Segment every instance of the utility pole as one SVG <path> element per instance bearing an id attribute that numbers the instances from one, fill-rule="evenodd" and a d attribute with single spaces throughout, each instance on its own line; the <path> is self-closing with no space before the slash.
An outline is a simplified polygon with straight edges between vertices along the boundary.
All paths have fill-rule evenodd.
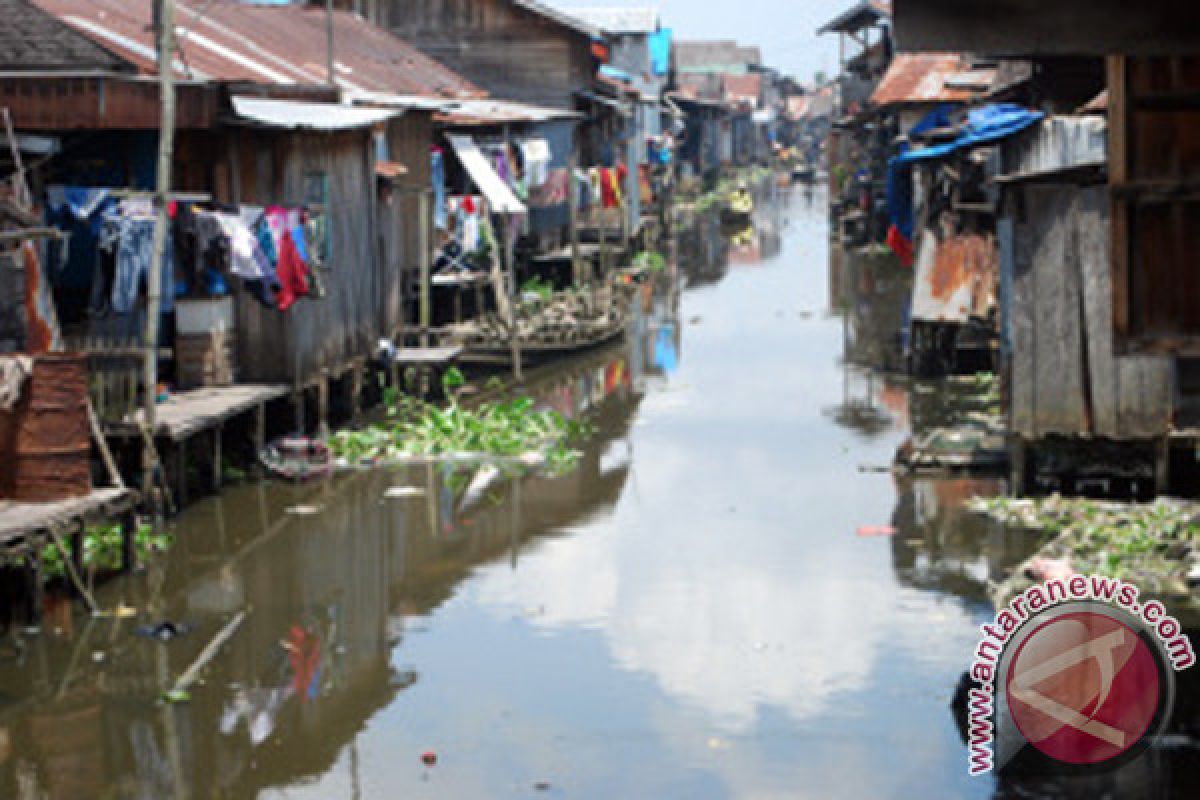
<path id="1" fill-rule="evenodd" d="M 158 354 L 163 263 L 166 253 L 169 220 L 168 211 L 172 180 L 171 173 L 174 147 L 176 106 L 174 74 L 175 0 L 157 0 L 160 4 L 158 35 L 158 58 L 161 110 L 161 116 L 155 202 L 156 218 L 153 235 L 153 257 L 147 280 L 148 285 L 145 322 L 144 409 L 146 432 L 143 454 L 143 489 L 148 495 L 153 485 L 153 473 L 157 463 L 153 440 L 156 423 L 156 407 L 158 376 L 157 364 Z"/>
<path id="2" fill-rule="evenodd" d="M 334 48 L 334 0 L 326 0 L 327 70 L 327 81 L 330 86 L 336 86 L 336 78 Z"/>

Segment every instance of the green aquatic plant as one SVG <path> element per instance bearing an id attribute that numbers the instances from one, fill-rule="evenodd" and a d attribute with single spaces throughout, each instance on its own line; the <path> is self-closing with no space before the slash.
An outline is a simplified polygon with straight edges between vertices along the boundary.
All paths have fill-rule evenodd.
<path id="1" fill-rule="evenodd" d="M 635 256 L 632 263 L 635 268 L 642 269 L 652 273 L 658 273 L 664 271 L 667 266 L 666 258 L 660 253 L 652 251 L 642 251 Z"/>
<path id="2" fill-rule="evenodd" d="M 449 373 L 443 384 L 452 400 L 448 406 L 440 407 L 409 397 L 398 398 L 389 408 L 387 421 L 358 430 L 340 432 L 331 437 L 330 446 L 335 456 L 352 464 L 384 462 L 414 457 L 474 456 L 510 459 L 538 458 L 558 468 L 575 459 L 573 444 L 592 434 L 589 424 L 568 420 L 554 410 L 538 408 L 532 398 L 521 397 L 499 402 L 483 402 L 469 409 L 458 402 L 454 391 L 464 384 Z"/>
<path id="3" fill-rule="evenodd" d="M 521 294 L 527 294 L 536 296 L 541 302 L 548 303 L 552 301 L 555 292 L 553 284 L 536 276 L 530 278 L 521 285 Z"/>
<path id="4" fill-rule="evenodd" d="M 84 534 L 82 560 L 84 569 L 105 572 L 122 568 L 123 532 L 119 523 L 89 527 Z M 173 544 L 173 536 L 165 532 L 156 532 L 151 525 L 142 524 L 137 527 L 134 537 L 134 550 L 139 562 L 155 553 L 164 552 Z M 41 552 L 42 569 L 46 580 L 68 577 L 67 560 L 70 556 L 55 543 L 51 542 L 44 546 Z"/>

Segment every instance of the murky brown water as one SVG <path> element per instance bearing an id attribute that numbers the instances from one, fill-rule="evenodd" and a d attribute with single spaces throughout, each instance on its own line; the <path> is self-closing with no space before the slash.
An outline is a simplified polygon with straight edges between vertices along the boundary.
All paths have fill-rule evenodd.
<path id="1" fill-rule="evenodd" d="M 0 648 L 0 796 L 21 798 L 764 797 L 982 797 L 1011 791 L 966 775 L 964 750 L 948 703 L 989 610 L 985 582 L 1025 556 L 1032 545 L 962 515 L 961 500 L 999 489 L 995 481 L 896 477 L 882 472 L 911 425 L 906 385 L 869 367 L 888 364 L 894 325 L 872 313 L 871 294 L 896 288 L 830 269 L 824 199 L 799 192 L 766 210 L 757 235 L 729 241 L 706 219 L 680 237 L 680 274 L 661 278 L 627 344 L 564 367 L 538 383 L 537 394 L 564 414 L 589 413 L 599 427 L 578 471 L 564 478 L 504 480 L 464 507 L 461 480 L 427 467 L 348 475 L 315 487 L 247 485 L 198 504 L 177 521 L 178 546 L 148 573 L 106 585 L 100 603 L 139 608 L 141 621 L 87 620 L 62 611 L 49 617 L 44 635 L 11 637 Z M 230 617 L 243 609 L 249 616 L 185 704 L 155 702 Z M 166 645 L 134 635 L 136 625 L 159 618 L 187 622 L 194 631 Z M 422 496 L 386 499 L 393 487 L 421 487 Z M 866 536 L 864 526 L 895 526 L 895 535 Z"/>

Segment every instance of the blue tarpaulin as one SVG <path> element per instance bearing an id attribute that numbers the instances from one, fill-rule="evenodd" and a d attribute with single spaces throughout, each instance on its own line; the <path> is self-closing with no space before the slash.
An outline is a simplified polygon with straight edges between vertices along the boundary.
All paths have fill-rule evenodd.
<path id="1" fill-rule="evenodd" d="M 917 150 L 912 150 L 897 157 L 894 161 L 905 164 L 923 160 L 943 158 L 961 149 L 992 143 L 1019 133 L 1044 118 L 1044 113 L 1029 110 L 1013 104 L 994 104 L 970 111 L 959 137 L 947 143 Z"/>
<path id="2" fill-rule="evenodd" d="M 910 165 L 918 161 L 944 158 L 960 150 L 999 141 L 1023 131 L 1043 119 L 1045 115 L 1041 112 L 1028 110 L 1013 104 L 993 104 L 970 111 L 958 137 L 951 142 L 915 150 L 906 150 L 891 160 L 888 166 L 887 199 L 890 221 L 895 228 L 908 242 L 912 242 L 913 232 L 912 183 Z M 942 106 L 933 110 L 907 133 L 912 136 L 950 124 L 951 107 Z"/>

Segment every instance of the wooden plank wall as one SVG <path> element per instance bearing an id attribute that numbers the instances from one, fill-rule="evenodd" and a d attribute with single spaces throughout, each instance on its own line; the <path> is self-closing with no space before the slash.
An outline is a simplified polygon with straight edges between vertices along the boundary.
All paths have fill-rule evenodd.
<path id="1" fill-rule="evenodd" d="M 407 167 L 408 173 L 396 182 L 393 189 L 381 189 L 379 197 L 379 237 L 381 252 L 381 289 L 379 301 L 380 326 L 383 335 L 394 335 L 405 322 L 404 313 L 406 298 L 406 273 L 414 273 L 419 267 L 419 193 L 431 187 L 430 162 L 430 147 L 434 135 L 431 115 L 411 113 L 389 123 L 388 138 L 391 159 Z M 432 196 L 429 207 L 432 214 Z"/>
<path id="2" fill-rule="evenodd" d="M 1017 187 L 1006 208 L 1016 217 L 1013 235 L 1012 356 L 1012 431 L 1032 440 L 1048 435 L 1092 435 L 1118 439 L 1154 438 L 1169 433 L 1174 403 L 1174 361 L 1164 356 L 1116 355 L 1112 325 L 1112 271 L 1109 245 L 1110 226 L 1108 190 L 1102 187 L 1082 188 L 1066 184 Z"/>
<path id="3" fill-rule="evenodd" d="M 435 59 L 463 75 L 496 97 L 552 107 L 573 108 L 573 91 L 591 84 L 590 43 L 586 37 L 501 0 L 392 0 L 387 16 L 392 31 Z"/>
<path id="4" fill-rule="evenodd" d="M 305 177 L 312 172 L 324 172 L 329 180 L 329 229 L 332 243 L 329 265 L 322 273 L 328 296 L 304 299 L 286 313 L 264 308 L 245 292 L 237 294 L 240 381 L 247 382 L 285 382 L 303 386 L 319 377 L 322 370 L 338 371 L 354 359 L 370 354 L 380 334 L 378 309 L 381 285 L 377 246 L 373 165 L 369 130 L 335 134 L 287 133 L 242 135 L 237 145 L 241 203 L 302 205 Z"/>

